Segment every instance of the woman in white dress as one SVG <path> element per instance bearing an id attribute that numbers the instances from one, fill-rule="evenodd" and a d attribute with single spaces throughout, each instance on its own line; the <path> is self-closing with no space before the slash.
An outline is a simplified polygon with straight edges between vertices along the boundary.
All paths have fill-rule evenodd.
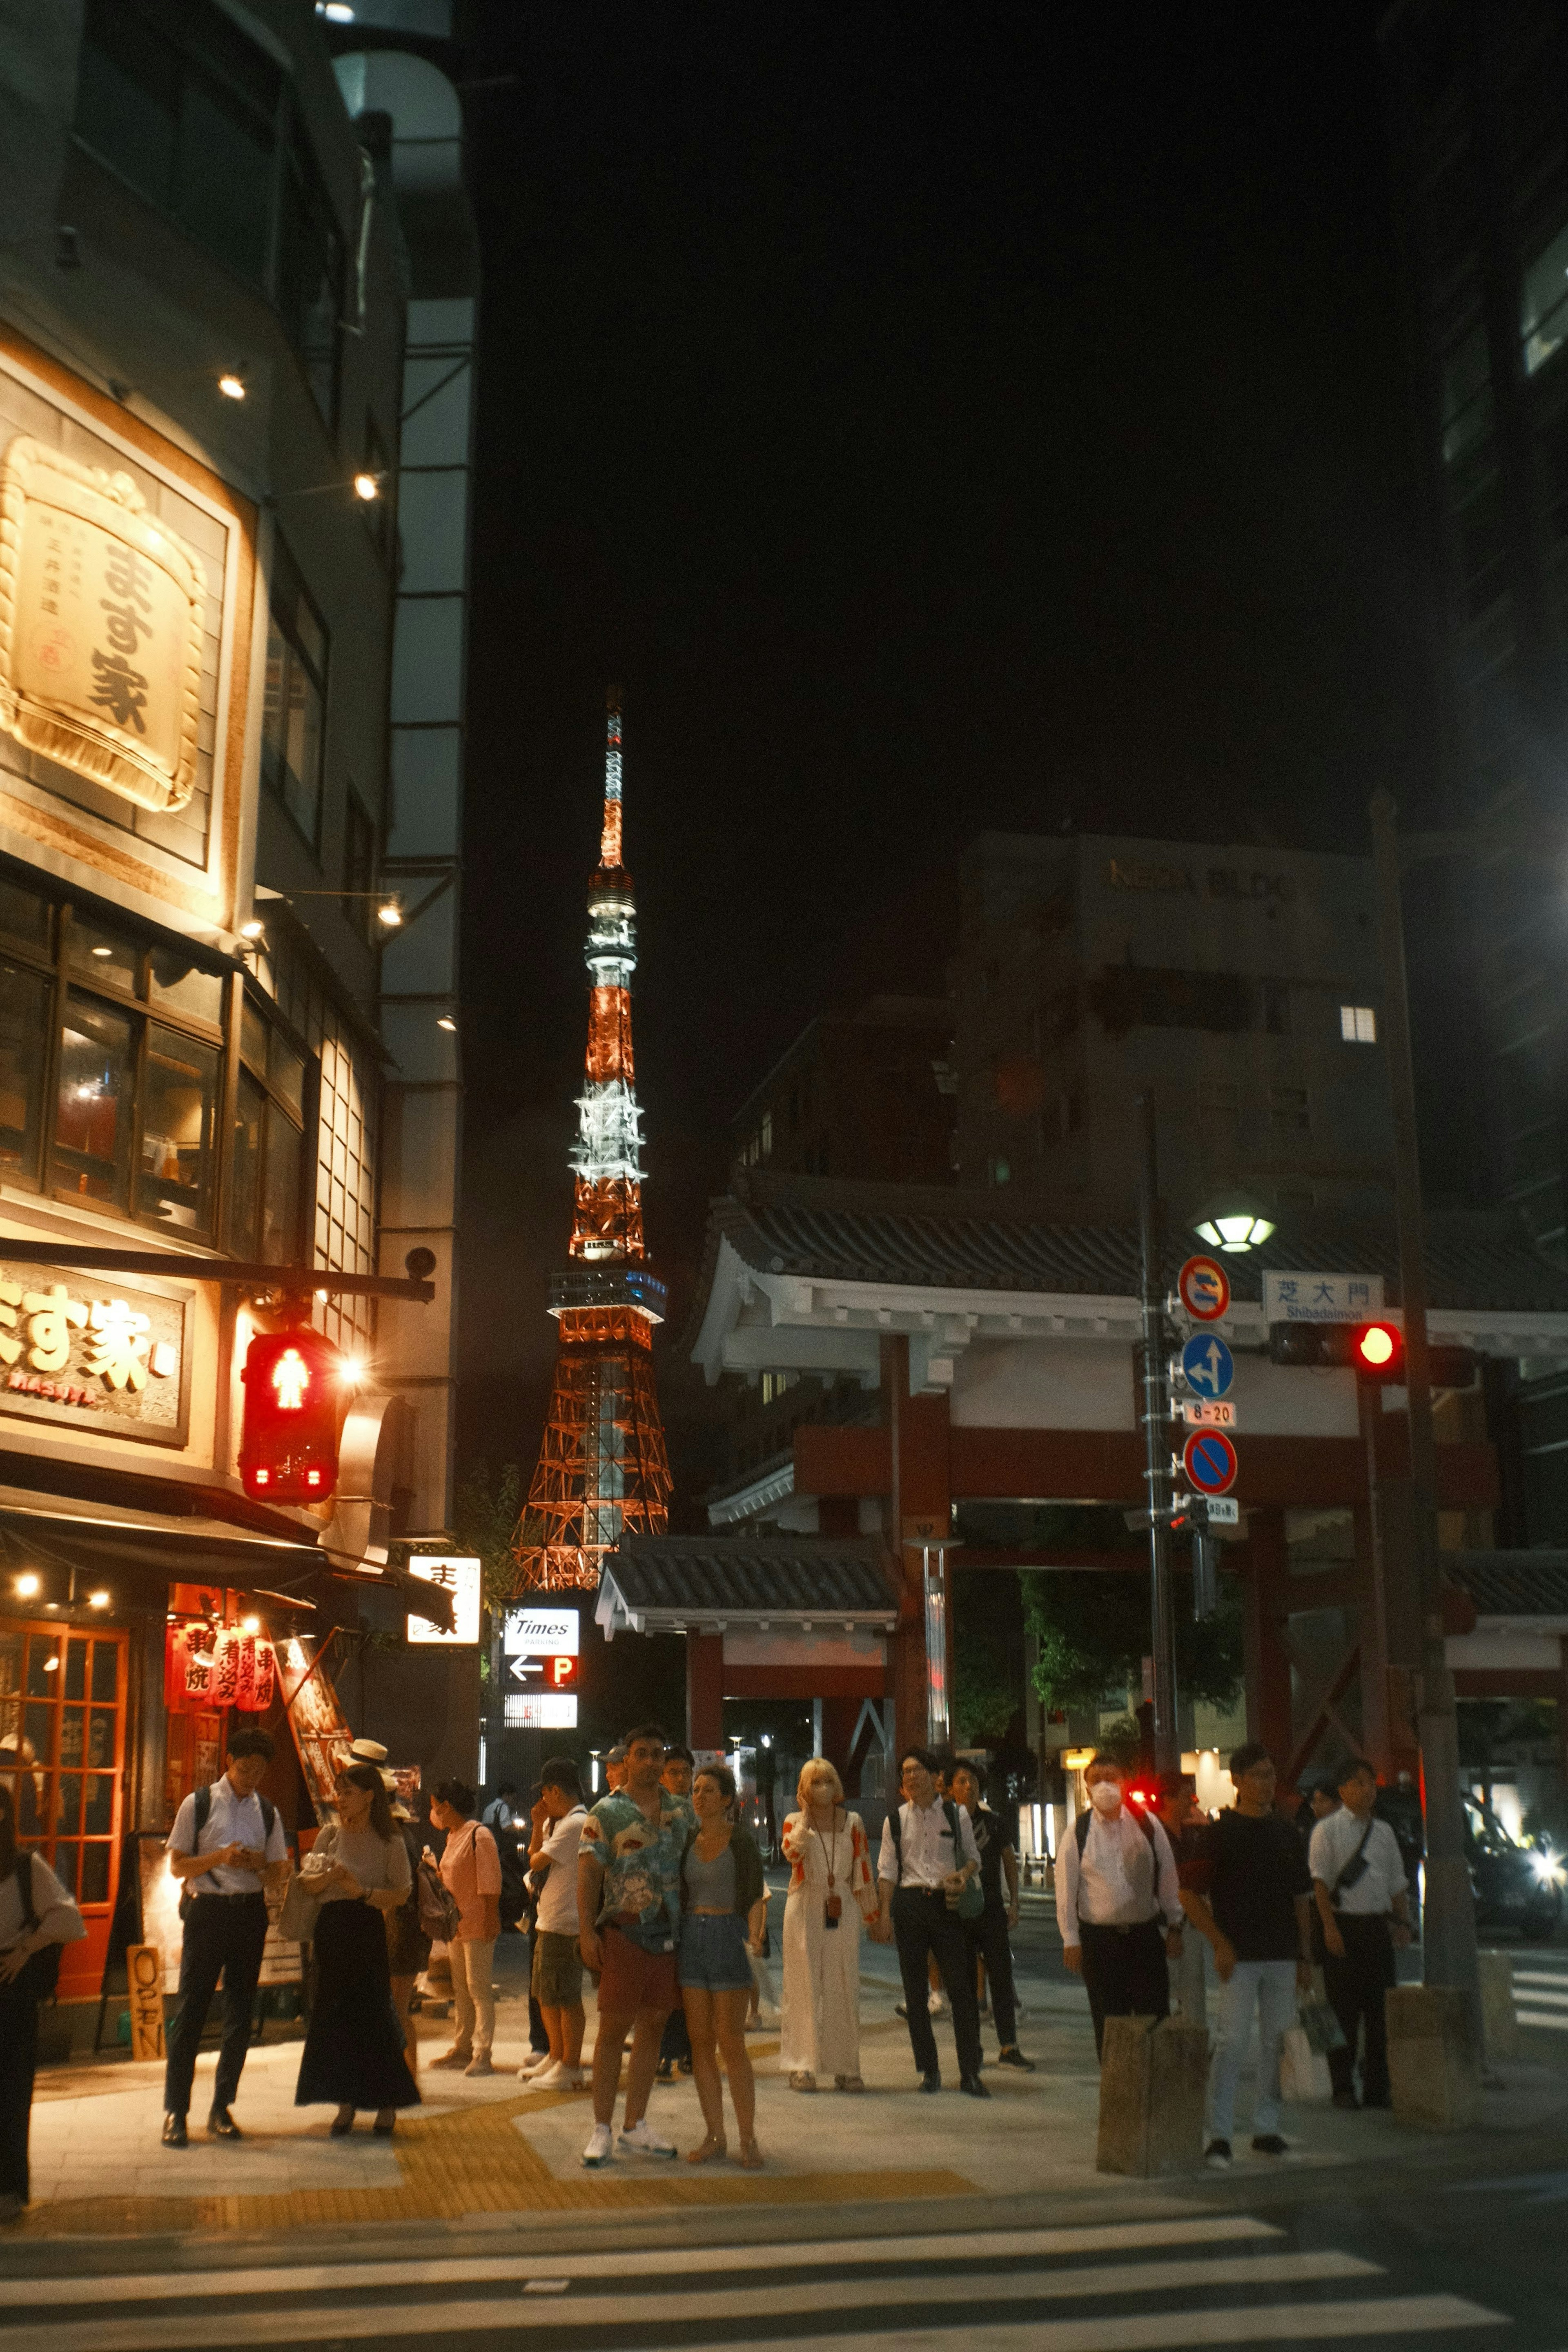
<path id="1" fill-rule="evenodd" d="M 863 1922 L 876 1915 L 878 1903 L 866 1834 L 858 1815 L 845 1809 L 843 1786 L 832 1763 L 816 1757 L 804 1765 L 797 1787 L 798 1811 L 786 1818 L 782 1835 L 782 1850 L 792 1869 L 783 1928 L 784 1978 L 780 2063 L 795 2091 L 815 2091 L 818 2078 L 831 2077 L 839 2090 L 861 2092 L 858 2040 L 859 1952 Z"/>

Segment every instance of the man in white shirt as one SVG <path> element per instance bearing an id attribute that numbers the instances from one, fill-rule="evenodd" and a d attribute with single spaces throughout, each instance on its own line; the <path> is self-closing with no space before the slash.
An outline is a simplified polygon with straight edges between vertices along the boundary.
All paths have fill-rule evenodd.
<path id="1" fill-rule="evenodd" d="M 1325 1988 L 1345 2038 L 1344 2047 L 1329 2054 L 1335 2106 L 1355 2109 L 1354 2073 L 1358 2032 L 1363 2029 L 1362 2106 L 1387 2109 L 1392 2105 L 1384 2015 L 1385 1992 L 1396 1980 L 1394 1948 L 1411 1942 L 1406 1877 L 1396 1838 L 1389 1824 L 1374 1817 L 1377 1785 L 1374 1768 L 1363 1759 L 1352 1759 L 1341 1769 L 1337 1780 L 1341 1809 L 1317 1822 L 1308 1848 L 1314 1899 L 1325 1948 Z"/>
<path id="2" fill-rule="evenodd" d="M 1108 2015 L 1169 2016 L 1168 1960 L 1181 1956 L 1183 1916 L 1175 1863 L 1168 1838 L 1159 1822 L 1125 1803 L 1126 1773 L 1116 1758 L 1102 1754 L 1094 1756 L 1084 1773 L 1090 1805 L 1061 1844 L 1056 1862 L 1056 1906 L 1068 1970 L 1084 1977 L 1099 2053 Z"/>
<path id="3" fill-rule="evenodd" d="M 577 1768 L 569 1759 L 555 1759 L 542 1766 L 541 1796 L 531 1835 L 529 1885 L 537 1900 L 531 1958 L 531 1989 L 545 2027 L 550 2047 L 520 2068 L 520 2077 L 535 2089 L 582 2089 L 584 2085 L 580 2062 L 584 2022 L 577 1883 L 578 1852 L 586 1814 Z"/>
<path id="4" fill-rule="evenodd" d="M 981 2077 L 982 2056 L 975 1979 L 956 1902 L 962 1890 L 980 1871 L 980 1858 L 966 1811 L 938 1794 L 938 1759 L 925 1748 L 910 1747 L 900 1757 L 900 1781 L 905 1801 L 889 1813 L 883 1830 L 878 1873 L 881 1912 L 870 1930 L 875 1940 L 897 1942 L 912 2051 L 925 2093 L 940 2092 L 941 2075 L 927 2000 L 928 1955 L 934 1955 L 947 1990 L 960 2069 L 960 2088 L 966 2095 L 988 2097 Z"/>
<path id="5" fill-rule="evenodd" d="M 225 2026 L 207 2127 L 214 2137 L 236 2140 L 242 2136 L 229 2111 L 245 2064 L 268 1917 L 263 1883 L 286 1874 L 288 1849 L 281 1819 L 258 1788 L 275 1751 L 272 1738 L 258 1727 L 243 1727 L 230 1737 L 224 1777 L 209 1788 L 184 1798 L 166 1844 L 172 1871 L 188 1892 L 181 1960 L 178 2011 L 167 2028 L 163 2145 L 182 2149 L 188 2145 L 187 2116 L 196 2057 L 208 2009 L 221 1974 L 225 1990 Z"/>

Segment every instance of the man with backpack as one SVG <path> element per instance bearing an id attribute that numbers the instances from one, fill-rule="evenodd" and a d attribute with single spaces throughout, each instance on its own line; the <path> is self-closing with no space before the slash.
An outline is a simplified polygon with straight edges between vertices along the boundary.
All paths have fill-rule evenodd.
<path id="1" fill-rule="evenodd" d="M 912 2052 L 925 2094 L 940 2092 L 942 2077 L 927 2000 L 927 1955 L 934 1956 L 947 1990 L 960 2069 L 960 2090 L 975 2098 L 990 2095 L 981 2079 L 982 2054 L 974 1972 L 963 1927 L 963 1914 L 984 1912 L 980 1857 L 967 1813 L 938 1790 L 938 1760 L 928 1749 L 910 1746 L 900 1759 L 904 1803 L 890 1809 L 884 1824 L 878 1870 L 880 1912 L 870 1931 L 876 1941 L 897 1943 Z"/>
<path id="2" fill-rule="evenodd" d="M 1168 1837 L 1158 1821 L 1124 1801 L 1127 1773 L 1113 1755 L 1096 1754 L 1084 1771 L 1089 1804 L 1061 1845 L 1056 1863 L 1056 1900 L 1066 1968 L 1084 1979 L 1100 2055 L 1106 2017 L 1125 2015 L 1165 2017 L 1169 2014 L 1168 1959 L 1180 1956 L 1183 1916 L 1175 1862 Z"/>
<path id="3" fill-rule="evenodd" d="M 229 2140 L 243 2137 L 230 2112 L 245 2063 L 268 1920 L 263 1879 L 276 1879 L 287 1871 L 287 1847 L 282 1822 L 258 1786 L 275 1752 L 272 1738 L 258 1727 L 232 1732 L 221 1780 L 184 1798 L 166 1844 L 173 1874 L 184 1885 L 180 1909 L 184 1924 L 179 1985 L 179 2007 L 167 2030 L 163 2145 L 178 2149 L 188 2146 L 187 2117 L 196 2057 L 209 2006 L 221 1974 L 225 1990 L 225 2025 L 207 2126 L 210 2135 Z"/>

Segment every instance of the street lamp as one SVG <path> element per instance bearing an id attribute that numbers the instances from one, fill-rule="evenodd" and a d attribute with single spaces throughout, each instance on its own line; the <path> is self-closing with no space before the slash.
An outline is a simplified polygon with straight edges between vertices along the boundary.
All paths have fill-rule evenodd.
<path id="1" fill-rule="evenodd" d="M 1242 1194 L 1228 1194 L 1201 1208 L 1192 1220 L 1192 1228 L 1198 1238 L 1211 1247 L 1226 1254 L 1242 1255 L 1265 1243 L 1276 1230 L 1275 1223 L 1261 1205 Z"/>

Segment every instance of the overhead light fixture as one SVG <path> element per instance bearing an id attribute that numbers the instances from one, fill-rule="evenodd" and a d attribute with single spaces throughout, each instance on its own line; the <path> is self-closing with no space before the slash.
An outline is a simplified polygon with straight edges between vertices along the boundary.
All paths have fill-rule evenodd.
<path id="1" fill-rule="evenodd" d="M 355 20 L 355 9 L 345 0 L 323 0 L 318 11 L 329 22 L 342 24 L 353 24 Z"/>
<path id="2" fill-rule="evenodd" d="M 93 957 L 99 959 L 110 959 L 114 951 L 110 946 L 100 944 L 93 947 L 90 951 Z"/>
<path id="3" fill-rule="evenodd" d="M 457 1024 L 454 1018 L 445 1015 L 437 1016 L 437 1024 L 439 1029 L 454 1034 L 457 1028 Z"/>
<path id="4" fill-rule="evenodd" d="M 377 907 L 377 920 L 386 929 L 395 929 L 402 925 L 404 918 L 401 903 L 396 898 L 389 898 Z"/>
<path id="5" fill-rule="evenodd" d="M 261 1631 L 261 1622 L 258 1615 L 252 1613 L 244 1617 L 241 1621 L 241 1631 L 247 1635 L 255 1635 Z"/>
<path id="6" fill-rule="evenodd" d="M 218 377 L 218 388 L 222 395 L 232 401 L 242 402 L 247 396 L 247 388 L 243 375 L 237 371 L 230 370 L 224 373 Z"/>
<path id="7" fill-rule="evenodd" d="M 1226 1254 L 1245 1254 L 1266 1242 L 1276 1230 L 1275 1221 L 1256 1202 L 1240 1194 L 1226 1196 L 1205 1206 L 1193 1221 L 1193 1232 L 1207 1245 Z"/>
<path id="8" fill-rule="evenodd" d="M 44 1662 L 44 1669 L 46 1673 L 53 1673 L 58 1671 L 59 1662 L 58 1654 L 47 1657 Z"/>
<path id="9" fill-rule="evenodd" d="M 15 1591 L 20 1598 L 28 1599 L 36 1597 L 41 1590 L 41 1580 L 37 1572 L 28 1570 L 18 1575 L 15 1581 Z"/>
<path id="10" fill-rule="evenodd" d="M 248 940 L 258 940 L 264 936 L 264 925 L 259 919 L 252 919 L 240 926 L 240 936 Z"/>
<path id="11" fill-rule="evenodd" d="M 381 494 L 381 478 L 379 474 L 366 470 L 359 470 L 353 476 L 353 488 L 355 495 L 361 501 L 368 503 L 377 500 Z"/>
<path id="12" fill-rule="evenodd" d="M 106 1589 L 98 1589 L 89 1594 L 89 1605 L 95 1609 L 107 1609 L 110 1603 L 110 1594 Z"/>
<path id="13" fill-rule="evenodd" d="M 341 1370 L 341 1378 L 344 1385 L 356 1386 L 364 1379 L 365 1366 L 359 1359 L 349 1358 L 344 1360 Z"/>

